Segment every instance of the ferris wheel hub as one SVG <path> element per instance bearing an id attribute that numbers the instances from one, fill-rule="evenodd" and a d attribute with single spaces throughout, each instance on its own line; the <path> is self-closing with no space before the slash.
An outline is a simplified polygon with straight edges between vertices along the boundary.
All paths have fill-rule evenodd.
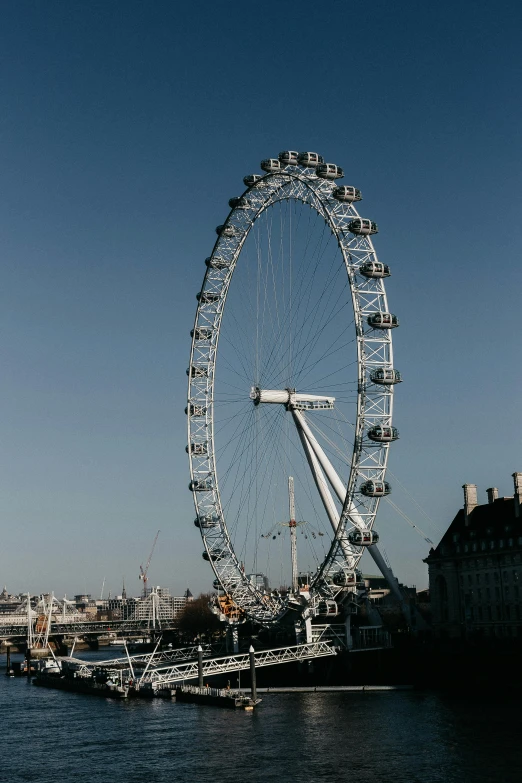
<path id="1" fill-rule="evenodd" d="M 295 389 L 290 388 L 279 390 L 267 390 L 256 387 L 252 387 L 250 394 L 250 400 L 251 398 L 256 406 L 261 403 L 280 404 L 285 406 L 287 410 L 315 410 L 334 409 L 335 397 L 302 393 L 296 393 Z"/>

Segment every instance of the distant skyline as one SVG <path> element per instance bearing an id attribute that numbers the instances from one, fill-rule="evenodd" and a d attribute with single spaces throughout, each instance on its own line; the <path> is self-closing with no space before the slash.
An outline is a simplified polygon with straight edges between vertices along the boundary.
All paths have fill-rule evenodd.
<path id="1" fill-rule="evenodd" d="M 186 455 L 186 371 L 196 299 L 217 226 L 228 214 L 228 199 L 243 192 L 242 176 L 259 170 L 259 161 L 284 149 L 315 150 L 345 168 L 345 182 L 363 190 L 362 211 L 380 224 L 375 243 L 380 259 L 391 266 L 388 299 L 401 324 L 394 337 L 395 362 L 405 378 L 396 395 L 395 420 L 401 436 L 390 457 L 390 469 L 434 522 L 427 520 L 392 476 L 393 500 L 436 544 L 462 503 L 462 483 L 477 483 L 480 502 L 486 502 L 485 488 L 497 485 L 501 495 L 512 495 L 512 472 L 522 470 L 520 389 L 522 378 L 520 331 L 521 249 L 520 87 L 522 9 L 515 2 L 443 2 L 428 4 L 374 2 L 368 5 L 266 2 L 259 6 L 202 2 L 192 7 L 166 2 L 44 2 L 4 3 L 0 36 L 2 118 L 0 122 L 2 283 L 0 290 L 2 381 L 0 388 L 0 584 L 12 592 L 99 593 L 105 576 L 105 592 L 120 593 L 123 575 L 129 594 L 140 594 L 139 565 L 145 562 L 157 530 L 162 529 L 149 571 L 149 583 L 169 587 L 174 594 L 209 590 L 213 579 L 195 526 Z M 400 581 L 426 587 L 428 543 L 384 503 L 377 522 L 382 544 Z"/>

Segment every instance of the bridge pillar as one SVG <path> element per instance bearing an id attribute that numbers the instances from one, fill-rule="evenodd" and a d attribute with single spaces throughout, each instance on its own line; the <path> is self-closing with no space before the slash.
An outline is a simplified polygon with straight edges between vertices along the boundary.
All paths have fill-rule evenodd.
<path id="1" fill-rule="evenodd" d="M 202 688 L 204 686 L 203 665 L 203 650 L 200 644 L 198 647 L 198 686 Z"/>
<path id="2" fill-rule="evenodd" d="M 252 644 L 249 649 L 250 667 L 251 689 L 251 697 L 253 701 L 257 700 L 256 674 L 255 663 L 255 652 Z"/>

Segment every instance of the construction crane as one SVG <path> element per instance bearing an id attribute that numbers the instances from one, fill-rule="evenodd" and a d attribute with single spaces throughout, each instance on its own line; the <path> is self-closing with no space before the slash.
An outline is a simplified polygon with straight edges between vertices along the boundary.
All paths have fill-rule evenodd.
<path id="1" fill-rule="evenodd" d="M 148 570 L 160 531 L 158 530 L 154 539 L 154 541 L 149 555 L 145 567 L 140 564 L 140 570 L 139 579 L 143 581 L 143 597 L 146 598 L 147 596 L 147 592 Z"/>

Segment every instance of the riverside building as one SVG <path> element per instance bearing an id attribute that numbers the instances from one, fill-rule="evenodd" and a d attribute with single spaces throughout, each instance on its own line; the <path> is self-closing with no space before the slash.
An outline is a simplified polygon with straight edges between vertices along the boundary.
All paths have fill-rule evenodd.
<path id="1" fill-rule="evenodd" d="M 488 503 L 479 506 L 477 498 L 477 485 L 464 484 L 464 507 L 459 510 L 437 547 L 431 550 L 424 562 L 428 563 L 433 629 L 435 636 L 453 638 L 493 637 L 506 638 L 522 638 L 522 473 L 513 473 L 514 497 L 499 497 L 497 488 L 487 488 Z"/>

